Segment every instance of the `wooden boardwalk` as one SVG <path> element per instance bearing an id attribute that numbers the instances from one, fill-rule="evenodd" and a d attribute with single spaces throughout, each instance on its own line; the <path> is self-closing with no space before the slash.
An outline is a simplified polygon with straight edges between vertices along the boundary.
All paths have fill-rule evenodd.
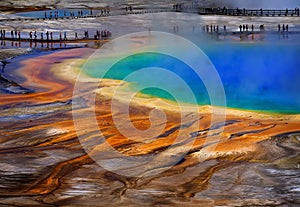
<path id="1" fill-rule="evenodd" d="M 169 8 L 164 8 L 142 9 L 134 10 L 130 11 L 120 10 L 113 10 L 108 12 L 102 13 L 98 11 L 96 14 L 88 15 L 63 16 L 43 17 L 45 18 L 37 17 L 28 17 L 6 18 L 0 19 L 0 22 L 19 21 L 40 21 L 47 20 L 74 19 L 95 18 L 124 15 L 135 14 L 159 13 L 162 12 L 179 12 L 194 13 L 196 12 L 201 15 L 217 15 L 240 16 L 261 16 L 278 17 L 283 16 L 296 17 L 300 17 L 299 9 L 272 10 L 262 9 L 252 10 L 254 9 L 244 9 L 238 8 L 234 9 L 222 8 L 202 8 L 196 5 L 190 5 L 192 6 L 185 5 L 185 6 Z"/>
<path id="2" fill-rule="evenodd" d="M 199 14 L 202 15 L 219 15 L 238 16 L 255 16 L 278 17 L 282 16 L 295 17 L 299 17 L 299 8 L 292 9 L 278 10 L 258 9 L 255 10 L 251 9 L 244 9 L 239 8 L 233 9 L 228 9 L 224 7 L 225 8 L 199 8 Z"/>
<path id="3" fill-rule="evenodd" d="M 71 16 L 67 16 L 47 17 L 42 18 L 36 17 L 24 17 L 12 18 L 8 18 L 0 19 L 0 22 L 19 21 L 36 21 L 51 20 L 76 19 L 95 18 L 105 17 L 112 16 L 128 15 L 133 14 L 144 14 L 151 13 L 170 12 L 174 12 L 174 10 L 173 9 L 165 8 L 157 8 L 159 9 L 143 10 L 144 9 L 131 11 L 115 10 L 108 13 L 99 13 L 91 15 L 87 15 Z"/>

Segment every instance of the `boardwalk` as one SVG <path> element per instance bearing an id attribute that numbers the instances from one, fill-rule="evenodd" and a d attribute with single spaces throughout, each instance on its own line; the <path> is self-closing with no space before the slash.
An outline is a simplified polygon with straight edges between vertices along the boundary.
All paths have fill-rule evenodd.
<path id="1" fill-rule="evenodd" d="M 35 21 L 50 20 L 69 19 L 75 19 L 94 18 L 104 17 L 113 16 L 127 15 L 134 14 L 142 14 L 151 13 L 170 12 L 174 12 L 174 9 L 164 8 L 156 8 L 149 10 L 145 10 L 143 9 L 130 11 L 116 10 L 109 12 L 104 13 L 100 12 L 96 13 L 97 14 L 88 15 L 68 16 L 56 16 L 40 18 L 38 16 L 37 18 L 33 17 L 28 17 L 10 18 L 0 19 L 0 22 L 11 21 Z"/>
<path id="2" fill-rule="evenodd" d="M 199 14 L 202 15 L 219 15 L 238 16 L 266 16 L 275 17 L 285 16 L 294 17 L 299 17 L 299 8 L 291 9 L 279 10 L 275 10 L 257 9 L 257 10 L 241 8 L 231 9 L 225 8 L 199 8 Z"/>

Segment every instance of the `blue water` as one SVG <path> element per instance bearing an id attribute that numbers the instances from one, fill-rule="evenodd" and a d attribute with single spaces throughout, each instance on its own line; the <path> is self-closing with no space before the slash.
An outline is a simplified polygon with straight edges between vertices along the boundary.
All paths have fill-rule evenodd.
<path id="1" fill-rule="evenodd" d="M 16 15 L 24 17 L 35 18 L 45 18 L 45 13 L 47 18 L 51 17 L 50 16 L 50 12 L 52 14 L 52 18 L 54 18 L 54 15 L 56 11 L 59 18 L 60 17 L 67 17 L 71 16 L 71 12 L 73 12 L 75 16 L 83 16 L 87 15 L 91 15 L 91 11 L 88 9 L 58 9 L 54 10 L 36 11 L 28 12 L 24 12 L 16 13 Z M 92 14 L 95 14 L 102 11 L 99 10 L 94 10 L 93 9 Z M 81 14 L 79 15 L 78 12 L 78 11 L 82 11 L 82 15 Z"/>
<path id="2" fill-rule="evenodd" d="M 299 94 L 300 88 L 300 49 L 299 44 L 283 43 L 285 44 L 257 43 L 246 44 L 240 43 L 213 43 L 211 44 L 201 45 L 201 49 L 205 52 L 215 66 L 223 83 L 226 95 L 227 107 L 275 113 L 296 114 L 300 114 L 300 98 Z M 130 56 L 120 61 L 116 64 L 105 74 L 105 78 L 118 79 L 122 80 L 128 75 L 141 68 L 152 67 L 164 68 L 178 75 L 189 85 L 196 97 L 197 103 L 201 105 L 210 104 L 210 100 L 205 87 L 201 80 L 190 67 L 177 59 L 167 55 L 156 53 L 144 53 Z M 173 81 L 171 77 L 162 77 L 158 74 L 154 74 L 148 73 L 136 78 L 132 86 L 142 85 L 148 81 L 154 82 L 158 88 L 173 88 L 172 93 L 160 89 L 150 88 L 140 91 L 143 93 L 172 100 L 176 97 L 178 101 L 190 103 L 192 100 L 181 87 L 181 85 Z M 84 71 L 92 77 L 102 77 L 103 71 L 95 64 L 88 64 Z"/>

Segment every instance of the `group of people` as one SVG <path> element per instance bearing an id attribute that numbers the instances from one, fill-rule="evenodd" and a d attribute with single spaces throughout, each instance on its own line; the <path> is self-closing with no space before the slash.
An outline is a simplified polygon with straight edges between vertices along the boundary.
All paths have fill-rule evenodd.
<path id="1" fill-rule="evenodd" d="M 30 41 L 35 41 L 39 40 L 44 41 L 48 41 L 50 42 L 55 40 L 54 35 L 54 33 L 52 31 L 40 32 L 38 38 L 38 34 L 37 31 L 30 31 L 27 37 L 25 34 L 25 39 L 29 39 Z M 108 30 L 97 30 L 94 36 L 94 38 L 95 40 L 104 39 L 108 38 L 112 36 L 112 33 Z M 22 35 L 21 31 L 13 30 L 11 30 L 10 34 L 11 35 L 7 37 L 10 38 L 14 40 L 21 40 L 21 35 Z M 59 32 L 58 37 L 59 35 L 59 39 L 56 38 L 56 40 L 64 41 L 68 40 L 68 36 L 69 36 L 66 31 L 62 32 Z M 0 39 L 2 39 L 2 40 L 7 38 L 5 30 L 0 30 Z M 88 31 L 84 31 L 84 35 L 82 39 L 90 39 L 89 37 L 89 33 Z M 75 40 L 79 40 L 78 33 L 79 32 L 75 32 Z"/>
<path id="2" fill-rule="evenodd" d="M 239 31 L 242 32 L 246 31 L 247 33 L 250 29 L 250 26 L 247 24 L 242 24 L 244 25 L 239 25 Z M 251 28 L 252 33 L 254 30 L 254 26 L 252 23 Z M 262 32 L 261 27 L 262 26 L 264 25 L 260 25 L 260 29 Z"/>
<path id="3" fill-rule="evenodd" d="M 287 33 L 289 29 L 289 25 L 287 23 L 286 25 L 284 24 L 283 23 L 282 28 L 280 24 L 278 24 L 278 32 L 282 32 L 280 31 L 285 32 L 286 31 Z M 281 31 L 281 29 L 282 29 L 282 30 Z"/>
<path id="4" fill-rule="evenodd" d="M 94 38 L 95 40 L 104 39 L 108 38 L 112 36 L 112 33 L 108 30 L 96 30 L 96 32 L 94 36 Z M 89 31 L 87 30 L 85 31 L 84 32 L 84 39 L 89 39 Z M 76 31 L 75 34 L 75 39 L 78 39 L 78 35 Z"/>
<path id="5" fill-rule="evenodd" d="M 11 30 L 10 33 L 10 38 L 15 39 L 21 39 L 21 32 L 16 30 Z M 7 38 L 6 33 L 6 32 L 4 29 L 0 31 L 0 38 L 3 39 Z"/>
<path id="6" fill-rule="evenodd" d="M 88 11 L 84 12 L 84 10 L 77 10 L 77 12 L 75 11 L 69 10 L 71 11 L 64 10 L 62 15 L 61 13 L 60 15 L 59 11 L 48 11 L 50 12 L 45 11 L 44 14 L 44 18 L 48 18 L 53 19 L 51 18 L 68 17 L 81 17 L 87 15 L 93 15 L 93 10 L 91 9 Z M 110 13 L 110 9 L 109 7 L 105 7 L 105 8 L 99 10 L 99 12 L 103 15 L 108 15 Z M 132 11 L 132 7 L 130 5 L 130 7 Z"/>
<path id="7" fill-rule="evenodd" d="M 206 25 L 202 27 L 202 31 L 204 32 L 211 33 L 219 33 L 220 30 L 223 30 L 224 33 L 227 33 L 227 26 L 225 25 L 222 26 L 224 27 L 220 27 L 219 25 Z M 247 24 L 242 24 L 244 25 L 239 25 L 239 30 L 242 34 L 242 32 L 247 32 L 249 31 L 254 32 L 255 28 L 256 27 L 252 24 L 251 26 Z M 265 28 L 263 24 L 262 23 L 259 27 L 259 31 L 261 31 L 261 32 L 265 31 Z M 286 32 L 287 30 L 287 26 L 282 26 L 285 27 Z"/>
<path id="8" fill-rule="evenodd" d="M 214 32 L 218 33 L 220 28 L 219 29 L 219 25 L 205 25 L 204 27 L 203 25 L 202 31 L 206 31 L 207 33 L 212 32 L 210 33 Z M 227 28 L 225 24 L 223 27 L 223 31 L 226 32 L 227 32 Z"/>

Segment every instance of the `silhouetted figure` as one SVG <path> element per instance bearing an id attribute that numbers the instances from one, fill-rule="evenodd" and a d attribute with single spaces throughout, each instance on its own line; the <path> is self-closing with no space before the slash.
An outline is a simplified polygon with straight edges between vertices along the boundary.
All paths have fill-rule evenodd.
<path id="1" fill-rule="evenodd" d="M 50 35 L 51 42 L 53 39 L 53 32 L 51 30 Z"/>
<path id="2" fill-rule="evenodd" d="M 34 38 L 36 41 L 37 38 L 37 34 L 35 30 L 34 32 Z"/>
<path id="3" fill-rule="evenodd" d="M 76 31 L 75 33 L 75 40 L 79 39 L 78 38 L 78 35 Z"/>
<path id="4" fill-rule="evenodd" d="M 243 31 L 245 31 L 245 27 L 246 28 L 244 24 L 242 25 Z"/>
<path id="5" fill-rule="evenodd" d="M 62 40 L 62 33 L 60 31 L 59 38 L 61 42 Z"/>
<path id="6" fill-rule="evenodd" d="M 286 26 L 286 30 L 288 33 L 288 23 Z"/>
<path id="7" fill-rule="evenodd" d="M 239 25 L 240 32 L 242 32 L 242 25 Z"/>
<path id="8" fill-rule="evenodd" d="M 12 29 L 11 31 L 11 38 L 15 39 L 14 38 L 14 33 Z"/>
<path id="9" fill-rule="evenodd" d="M 228 32 L 227 31 L 226 25 L 223 26 L 224 32 Z"/>
<path id="10" fill-rule="evenodd" d="M 283 23 L 282 27 L 282 31 L 285 32 L 285 25 Z"/>
<path id="11" fill-rule="evenodd" d="M 67 32 L 65 30 L 64 35 L 64 40 L 67 40 Z"/>
<path id="12" fill-rule="evenodd" d="M 39 35 L 41 35 L 41 40 L 43 40 L 43 32 Z"/>
<path id="13" fill-rule="evenodd" d="M 246 30 L 248 33 L 248 24 L 246 24 Z"/>
<path id="14" fill-rule="evenodd" d="M 254 25 L 252 23 L 251 27 L 252 33 L 254 30 Z"/>
<path id="15" fill-rule="evenodd" d="M 278 32 L 280 32 L 281 28 L 280 24 L 278 24 Z"/>

